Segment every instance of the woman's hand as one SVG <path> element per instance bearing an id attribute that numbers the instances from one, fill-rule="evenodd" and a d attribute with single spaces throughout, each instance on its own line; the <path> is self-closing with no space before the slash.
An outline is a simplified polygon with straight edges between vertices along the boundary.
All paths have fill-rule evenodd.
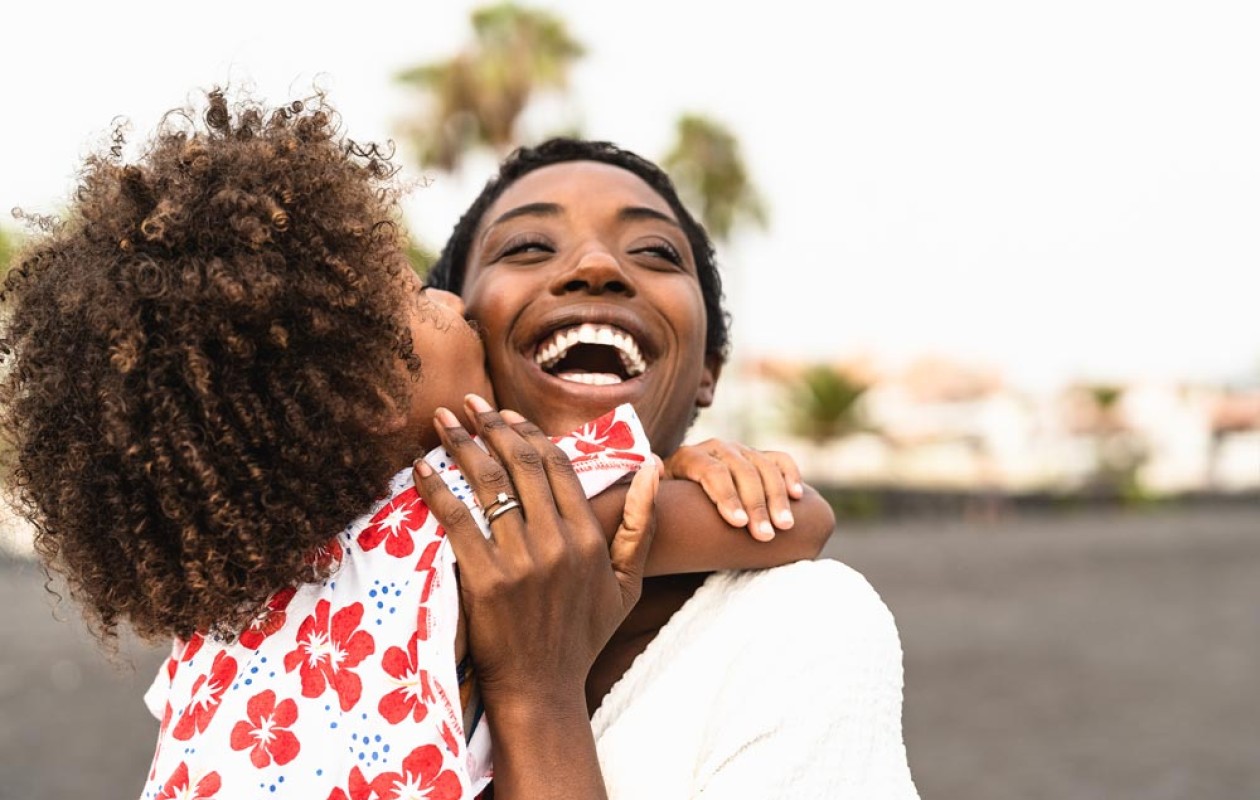
<path id="1" fill-rule="evenodd" d="M 468 396 L 467 409 L 490 453 L 483 451 L 447 409 L 439 409 L 435 420 L 441 441 L 458 464 L 490 518 L 491 539 L 485 539 L 463 502 L 455 498 L 429 465 L 417 461 L 415 479 L 419 491 L 445 527 L 460 566 L 460 591 L 468 621 L 469 647 L 485 702 L 503 708 L 576 696 L 584 699 L 583 688 L 591 663 L 640 596 L 644 563 L 654 531 L 653 505 L 661 471 L 653 461 L 636 475 L 626 498 L 622 523 L 609 545 L 566 455 L 535 426 L 511 412 L 495 413 L 480 397 Z M 519 499 L 520 507 L 495 515 L 490 508 L 499 493 Z"/>
<path id="2" fill-rule="evenodd" d="M 788 501 L 802 499 L 803 488 L 799 469 L 791 456 L 783 452 L 755 450 L 738 443 L 715 439 L 710 439 L 695 445 L 681 447 L 665 461 L 665 478 L 681 478 L 700 484 L 726 521 L 734 527 L 747 527 L 754 540 L 767 541 L 775 537 L 775 528 L 786 530 L 793 526 L 794 520 Z"/>

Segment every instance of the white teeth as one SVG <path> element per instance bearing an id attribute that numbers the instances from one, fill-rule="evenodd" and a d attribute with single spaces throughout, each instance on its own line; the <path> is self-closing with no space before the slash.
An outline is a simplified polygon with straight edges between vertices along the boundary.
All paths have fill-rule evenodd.
<path id="1" fill-rule="evenodd" d="M 570 372 L 564 372 L 557 374 L 562 380 L 589 385 L 612 385 L 619 384 L 623 381 L 618 375 L 606 373 Z"/>
<path id="2" fill-rule="evenodd" d="M 646 362 L 642 355 L 638 344 L 630 334 L 614 326 L 586 323 L 581 325 L 559 330 L 538 345 L 534 361 L 545 368 L 553 366 L 575 346 L 580 343 L 611 346 L 615 348 L 628 374 L 633 377 L 646 372 Z M 605 385 L 622 382 L 618 376 L 605 373 L 567 373 L 561 376 L 567 380 L 576 380 L 576 375 L 589 375 L 591 379 L 584 378 L 576 381 L 596 385 Z"/>

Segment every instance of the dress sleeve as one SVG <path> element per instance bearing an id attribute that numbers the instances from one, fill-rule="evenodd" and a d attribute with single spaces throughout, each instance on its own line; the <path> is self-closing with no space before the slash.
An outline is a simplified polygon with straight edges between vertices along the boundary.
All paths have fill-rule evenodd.
<path id="1" fill-rule="evenodd" d="M 160 666 L 151 684 L 143 696 L 143 700 L 150 713 L 159 721 L 163 719 L 165 708 L 178 658 L 183 650 L 185 644 L 176 638 L 172 643 L 171 654 Z"/>

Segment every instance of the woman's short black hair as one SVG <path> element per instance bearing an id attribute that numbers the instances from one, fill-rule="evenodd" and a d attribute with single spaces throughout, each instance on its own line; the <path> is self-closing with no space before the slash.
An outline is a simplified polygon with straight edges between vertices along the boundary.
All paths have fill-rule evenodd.
<path id="1" fill-rule="evenodd" d="M 636 154 L 608 142 L 557 137 L 531 147 L 521 147 L 508 156 L 458 222 L 427 278 L 429 285 L 457 293 L 462 291 L 473 236 L 488 208 L 517 180 L 535 170 L 555 164 L 576 161 L 592 161 L 619 167 L 639 177 L 664 199 L 677 217 L 693 252 L 705 305 L 707 321 L 705 352 L 724 360 L 729 350 L 730 315 L 724 308 L 721 276 L 718 271 L 714 246 L 703 226 L 691 215 L 682 203 L 670 178 L 660 167 Z"/>

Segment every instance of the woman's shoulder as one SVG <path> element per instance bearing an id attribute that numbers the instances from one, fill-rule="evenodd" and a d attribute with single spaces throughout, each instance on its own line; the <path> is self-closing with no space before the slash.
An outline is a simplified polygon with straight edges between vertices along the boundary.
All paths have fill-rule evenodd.
<path id="1" fill-rule="evenodd" d="M 814 559 L 763 570 L 716 573 L 696 594 L 703 616 L 728 615 L 759 628 L 760 651 L 773 651 L 776 642 L 790 649 L 805 638 L 811 640 L 815 649 L 831 647 L 836 657 L 900 661 L 901 645 L 894 615 L 874 586 L 863 574 L 849 565 L 833 559 Z"/>
<path id="2" fill-rule="evenodd" d="M 706 592 L 714 595 L 710 602 L 722 602 L 730 598 L 741 598 L 742 602 L 754 603 L 768 613 L 787 613 L 795 615 L 803 609 L 824 606 L 843 609 L 852 614 L 891 615 L 876 589 L 864 575 L 852 567 L 835 559 L 821 558 L 799 561 L 770 569 L 718 572 L 706 584 Z"/>

